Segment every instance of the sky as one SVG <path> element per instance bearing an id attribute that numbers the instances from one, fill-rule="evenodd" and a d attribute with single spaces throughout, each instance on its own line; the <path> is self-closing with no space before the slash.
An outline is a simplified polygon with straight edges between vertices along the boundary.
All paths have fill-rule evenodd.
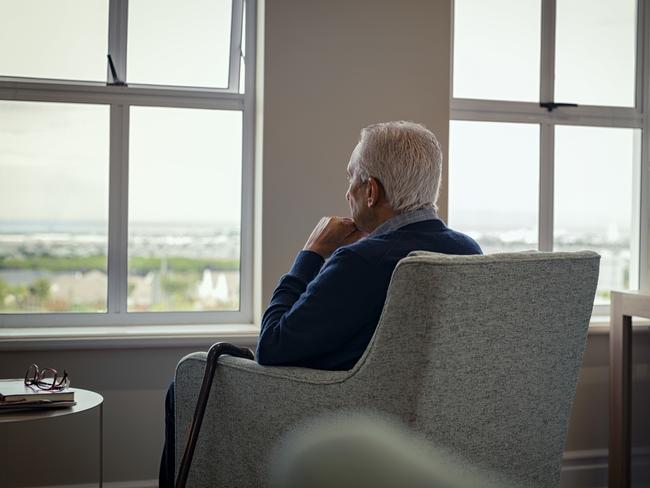
<path id="1" fill-rule="evenodd" d="M 454 72 L 453 93 L 456 98 L 476 98 L 539 102 L 541 14 L 541 0 L 455 0 L 454 49 Z M 636 0 L 557 0 L 556 25 L 556 67 L 555 80 L 556 102 L 571 102 L 580 104 L 634 106 L 635 37 L 636 33 Z"/>
<path id="2" fill-rule="evenodd" d="M 101 105 L 0 101 L 0 219 L 75 220 L 107 221 L 108 208 L 109 106 Z M 130 221 L 235 222 L 239 220 L 241 195 L 242 112 L 226 111 L 132 107 L 130 133 Z M 141 83 L 218 87 L 227 85 L 231 1 L 195 0 L 180 2 L 173 0 L 132 0 L 129 4 L 129 20 L 127 81 Z M 108 0 L 13 1 L 0 0 L 0 75 L 107 81 Z"/>
<path id="3" fill-rule="evenodd" d="M 106 220 L 108 208 L 108 146 L 109 111 L 107 106 L 0 101 L 0 219 Z M 131 112 L 130 145 L 130 220 L 135 221 L 237 221 L 241 196 L 241 114 L 236 112 L 133 107 Z M 539 146 L 539 128 L 532 124 L 493 124 L 452 121 L 450 134 L 450 224 L 460 227 L 475 225 L 536 226 L 537 218 Z M 456 97 L 539 101 L 539 64 L 541 0 L 455 0 L 454 76 L 453 91 Z M 223 86 L 227 78 L 230 1 L 130 0 L 127 82 Z M 108 0 L 17 1 L 0 0 L 0 74 L 106 81 Z M 557 0 L 556 101 L 632 106 L 634 90 L 635 0 Z M 590 226 L 606 220 L 628 228 L 631 220 L 632 171 L 635 137 L 632 129 L 556 128 L 556 224 L 566 226 Z M 603 195 L 608 193 L 607 205 L 601 205 Z"/>
<path id="4" fill-rule="evenodd" d="M 449 224 L 463 230 L 505 230 L 520 227 L 536 227 L 538 210 L 539 152 L 539 126 L 535 124 L 516 124 L 452 121 L 450 127 Z M 497 99 L 539 103 L 541 0 L 455 0 L 454 72 L 453 92 L 455 97 Z M 636 9 L 635 0 L 557 0 L 555 100 L 581 104 L 634 106 Z M 613 223 L 622 230 L 629 230 L 632 221 L 633 189 L 632 171 L 638 146 L 638 131 L 631 129 L 571 127 L 559 125 L 555 130 L 555 227 L 573 230 L 604 229 Z"/>

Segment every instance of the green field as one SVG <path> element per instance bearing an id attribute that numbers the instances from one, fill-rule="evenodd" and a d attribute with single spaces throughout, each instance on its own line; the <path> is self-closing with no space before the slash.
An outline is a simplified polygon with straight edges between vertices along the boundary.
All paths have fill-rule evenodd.
<path id="1" fill-rule="evenodd" d="M 32 256 L 21 258 L 10 258 L 0 257 L 0 270 L 37 270 L 55 272 L 74 272 L 79 271 L 83 272 L 94 270 L 107 271 L 107 257 L 102 255 L 92 255 L 94 256 L 70 257 L 44 256 Z M 206 269 L 214 271 L 235 271 L 239 269 L 239 260 L 229 259 L 217 259 L 174 257 L 165 258 L 145 257 L 135 256 L 129 259 L 129 272 L 136 274 L 145 274 L 151 271 L 157 271 L 164 267 L 177 272 L 201 272 Z"/>

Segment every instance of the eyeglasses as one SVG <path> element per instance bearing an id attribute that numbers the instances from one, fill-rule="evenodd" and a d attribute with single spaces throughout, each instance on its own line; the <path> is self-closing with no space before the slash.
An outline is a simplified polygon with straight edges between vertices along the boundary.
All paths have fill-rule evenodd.
<path id="1" fill-rule="evenodd" d="M 66 389 L 70 384 L 70 380 L 67 371 L 64 370 L 62 378 L 59 375 L 56 369 L 49 368 L 39 369 L 37 364 L 30 365 L 25 374 L 24 384 L 27 386 L 34 386 L 42 390 L 54 390 L 56 391 Z"/>

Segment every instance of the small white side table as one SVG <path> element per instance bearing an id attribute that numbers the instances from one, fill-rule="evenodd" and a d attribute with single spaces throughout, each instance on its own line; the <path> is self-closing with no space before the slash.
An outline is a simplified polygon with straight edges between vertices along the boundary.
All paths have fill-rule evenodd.
<path id="1" fill-rule="evenodd" d="M 75 414 L 81 412 L 98 408 L 99 432 L 99 487 L 103 487 L 103 397 L 99 394 L 91 391 L 75 388 L 70 388 L 75 394 L 76 405 L 71 407 L 47 409 L 39 409 L 0 413 L 0 424 L 5 423 L 13 423 L 30 421 L 34 421 Z"/>

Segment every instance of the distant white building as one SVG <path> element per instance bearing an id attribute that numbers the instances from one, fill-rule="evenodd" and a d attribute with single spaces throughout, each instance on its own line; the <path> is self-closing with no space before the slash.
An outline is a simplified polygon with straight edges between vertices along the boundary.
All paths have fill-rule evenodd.
<path id="1" fill-rule="evenodd" d="M 86 304 L 101 303 L 106 301 L 107 277 L 105 273 L 97 270 L 92 270 L 84 273 L 78 271 L 73 274 L 65 274 L 57 276 L 53 281 L 50 289 L 51 297 L 56 300 L 63 300 L 71 304 Z"/>
<path id="2" fill-rule="evenodd" d="M 154 300 L 156 294 L 155 289 L 157 281 L 154 272 L 149 272 L 144 276 L 135 275 L 129 276 L 129 284 L 130 288 L 128 299 L 128 307 L 136 311 L 145 311 L 149 310 L 152 304 L 156 303 Z M 158 291 L 158 297 L 160 294 Z"/>
<path id="3" fill-rule="evenodd" d="M 218 273 L 216 279 L 216 284 L 214 283 L 213 274 L 209 269 L 204 269 L 202 279 L 198 286 L 198 295 L 201 301 L 205 303 L 224 302 L 228 300 L 229 294 L 228 284 L 224 273 Z"/>

